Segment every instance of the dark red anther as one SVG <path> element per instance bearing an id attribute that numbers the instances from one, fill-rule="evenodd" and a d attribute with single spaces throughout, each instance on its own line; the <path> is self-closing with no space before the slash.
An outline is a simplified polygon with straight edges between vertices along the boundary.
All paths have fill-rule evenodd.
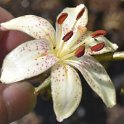
<path id="1" fill-rule="evenodd" d="M 66 42 L 67 41 L 72 37 L 73 33 L 73 31 L 71 31 L 67 33 L 62 39 L 63 40 Z"/>
<path id="2" fill-rule="evenodd" d="M 94 38 L 99 37 L 97 36 L 102 36 L 106 35 L 107 32 L 104 30 L 98 30 L 94 32 L 93 32 L 91 36 Z"/>
<path id="3" fill-rule="evenodd" d="M 58 24 L 62 24 L 64 22 L 68 15 L 67 13 L 62 13 L 58 19 L 58 21 L 57 19 Z"/>
<path id="4" fill-rule="evenodd" d="M 85 10 L 85 8 L 82 8 L 78 14 L 76 18 L 76 20 L 80 19 L 83 14 Z"/>
<path id="5" fill-rule="evenodd" d="M 102 42 L 100 43 L 99 43 L 91 47 L 90 49 L 95 52 L 99 51 L 104 48 L 105 44 L 106 43 Z"/>
<path id="6" fill-rule="evenodd" d="M 85 47 L 83 46 L 81 46 L 76 50 L 75 55 L 76 57 L 80 57 L 84 55 L 85 51 Z"/>

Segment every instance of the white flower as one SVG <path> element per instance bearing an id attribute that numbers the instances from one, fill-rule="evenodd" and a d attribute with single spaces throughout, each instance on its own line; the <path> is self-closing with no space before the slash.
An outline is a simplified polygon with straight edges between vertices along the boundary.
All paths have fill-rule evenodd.
<path id="1" fill-rule="evenodd" d="M 86 26 L 88 19 L 87 8 L 82 4 L 74 8 L 67 8 L 62 11 L 57 18 L 56 25 L 56 34 L 54 29 L 50 23 L 46 20 L 40 17 L 32 15 L 27 15 L 13 19 L 7 22 L 1 24 L 1 30 L 18 30 L 26 33 L 35 38 L 35 40 L 29 41 L 20 45 L 7 55 L 4 60 L 1 75 L 1 81 L 5 83 L 10 83 L 20 81 L 32 77 L 36 76 L 50 69 L 51 71 L 51 84 L 52 94 L 54 109 L 58 121 L 61 121 L 66 118 L 70 116 L 75 111 L 79 104 L 81 99 L 82 94 L 82 90 L 81 81 L 76 69 L 79 70 L 89 85 L 100 97 L 107 106 L 110 107 L 114 106 L 116 103 L 115 89 L 110 78 L 109 77 L 104 68 L 95 58 L 90 55 L 102 54 L 108 52 L 113 52 L 118 48 L 116 44 L 113 44 L 103 36 L 107 33 L 103 30 L 99 30 L 94 32 L 88 32 Z"/>

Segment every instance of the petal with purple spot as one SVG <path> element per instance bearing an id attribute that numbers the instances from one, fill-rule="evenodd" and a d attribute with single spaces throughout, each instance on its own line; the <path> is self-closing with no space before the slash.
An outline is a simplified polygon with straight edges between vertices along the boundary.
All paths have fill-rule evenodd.
<path id="1" fill-rule="evenodd" d="M 6 56 L 3 63 L 1 75 L 1 79 L 0 80 L 5 83 L 11 83 L 19 81 L 36 76 L 40 74 L 48 69 L 52 66 L 57 62 L 57 58 L 52 54 L 48 52 L 52 49 L 50 49 L 48 42 L 47 42 L 43 40 L 31 40 L 33 41 L 29 41 L 22 44 L 16 48 Z"/>
<path id="2" fill-rule="evenodd" d="M 24 16 L 20 16 L 22 17 L 15 18 L 9 21 L 2 23 L 1 24 L 1 31 L 2 29 L 5 30 L 16 30 L 24 32 L 28 34 L 34 38 L 37 39 L 43 39 L 41 38 L 47 39 L 47 40 L 52 42 L 54 45 L 55 37 L 55 31 L 52 25 L 45 19 L 44 18 L 32 15 L 26 15 Z"/>
<path id="3" fill-rule="evenodd" d="M 82 74 L 85 79 L 91 88 L 92 88 L 108 107 L 113 107 L 116 103 L 116 98 L 115 89 L 113 84 L 110 78 L 104 68 L 96 59 L 89 55 L 85 55 L 77 59 L 73 60 L 67 60 L 67 63 L 73 66 L 79 70 Z"/>
<path id="4" fill-rule="evenodd" d="M 60 122 L 72 115 L 74 111 L 75 111 L 79 104 L 81 99 L 82 93 L 82 88 L 80 79 L 78 74 L 75 69 L 68 65 L 62 64 L 58 64 L 52 67 L 51 80 L 52 81 L 51 84 L 52 94 L 54 109 L 56 116 L 57 116 L 57 120 Z"/>

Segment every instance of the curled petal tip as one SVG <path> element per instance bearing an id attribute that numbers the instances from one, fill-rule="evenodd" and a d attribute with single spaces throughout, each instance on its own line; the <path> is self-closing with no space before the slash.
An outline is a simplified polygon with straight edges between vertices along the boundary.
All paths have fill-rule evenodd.
<path id="1" fill-rule="evenodd" d="M 51 80 L 52 100 L 53 98 L 54 111 L 56 115 L 58 121 L 61 122 L 65 119 L 71 116 L 77 108 L 80 102 L 82 94 L 82 90 L 80 78 L 78 74 L 75 69 L 74 70 L 71 66 L 62 64 L 59 64 L 52 67 Z"/>
<path id="2" fill-rule="evenodd" d="M 111 99 L 111 102 L 105 105 L 109 108 L 110 108 L 114 107 L 116 104 L 116 100 L 114 100 L 112 101 Z M 116 98 L 115 97 L 115 99 L 116 99 Z"/>
<path id="3" fill-rule="evenodd" d="M 60 122 L 62 122 L 64 119 L 60 117 L 57 117 L 57 121 Z"/>

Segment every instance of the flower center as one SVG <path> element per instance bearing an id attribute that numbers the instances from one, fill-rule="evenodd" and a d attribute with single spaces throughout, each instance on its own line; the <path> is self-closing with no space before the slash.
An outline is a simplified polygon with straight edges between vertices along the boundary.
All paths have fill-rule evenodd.
<path id="1" fill-rule="evenodd" d="M 82 44 L 80 45 L 78 45 L 78 41 L 79 39 L 86 31 L 87 30 L 86 27 L 83 27 L 79 25 L 76 25 L 78 21 L 83 15 L 84 11 L 85 13 L 85 8 L 82 8 L 77 15 L 75 19 L 75 21 L 72 27 L 72 29 L 70 29 L 70 31 L 66 33 L 63 37 L 61 37 L 63 32 L 62 28 L 62 24 L 64 23 L 68 16 L 68 13 L 63 13 L 58 17 L 57 21 L 59 28 L 59 33 L 56 39 L 57 40 L 56 44 L 55 53 L 58 58 L 65 59 L 75 56 L 77 56 L 78 57 L 83 55 L 85 50 L 85 46 L 84 48 Z M 76 46 L 75 48 L 73 47 Z"/>
<path id="2" fill-rule="evenodd" d="M 84 55 L 85 48 L 82 44 L 80 45 L 79 46 L 78 41 L 82 35 L 86 32 L 86 28 L 84 27 L 78 26 L 77 30 L 75 31 L 72 30 L 68 32 L 63 36 L 62 41 L 61 47 L 58 49 L 59 48 L 55 48 L 55 53 L 58 58 L 63 59 L 64 59 L 64 60 L 74 56 L 78 57 L 82 57 L 80 56 Z"/>
<path id="3" fill-rule="evenodd" d="M 63 60 L 68 59 L 74 56 L 79 57 L 83 56 L 85 52 L 85 46 L 83 41 L 80 42 L 80 38 L 84 35 L 87 30 L 87 28 L 86 27 L 82 27 L 78 22 L 77 24 L 78 20 L 80 23 L 80 20 L 83 15 L 85 11 L 85 8 L 82 8 L 78 13 L 75 19 L 75 20 L 74 24 L 73 24 L 71 29 L 62 37 L 63 32 L 64 34 L 63 27 L 63 22 L 65 25 L 65 22 L 69 15 L 67 14 L 69 13 L 63 13 L 59 16 L 57 20 L 57 24 L 59 29 L 59 31 L 56 37 L 56 48 L 54 50 L 55 55 L 59 58 Z M 105 44 L 103 43 L 105 42 L 101 43 L 95 45 L 90 48 L 90 50 L 96 52 L 104 48 Z M 96 31 L 92 34 L 91 35 L 92 38 L 95 38 L 101 35 L 105 35 L 107 33 L 103 30 L 100 30 Z"/>

